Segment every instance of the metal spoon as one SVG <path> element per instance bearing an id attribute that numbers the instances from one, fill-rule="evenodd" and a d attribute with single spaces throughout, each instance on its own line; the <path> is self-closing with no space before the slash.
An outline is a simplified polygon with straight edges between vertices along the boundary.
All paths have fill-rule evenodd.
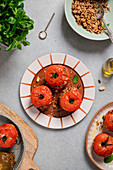
<path id="1" fill-rule="evenodd" d="M 39 34 L 39 38 L 43 40 L 47 37 L 47 32 L 46 31 L 52 20 L 55 14 L 54 12 L 48 23 L 45 29 L 43 30 L 45 31 L 41 31 Z"/>
<path id="2" fill-rule="evenodd" d="M 104 14 L 104 10 L 102 5 L 100 3 L 99 5 L 99 12 L 97 18 L 97 19 L 101 19 L 103 23 L 104 24 L 106 29 L 108 32 L 109 37 L 111 40 L 113 44 L 113 33 L 109 27 L 107 25 L 104 19 L 103 18 Z"/>

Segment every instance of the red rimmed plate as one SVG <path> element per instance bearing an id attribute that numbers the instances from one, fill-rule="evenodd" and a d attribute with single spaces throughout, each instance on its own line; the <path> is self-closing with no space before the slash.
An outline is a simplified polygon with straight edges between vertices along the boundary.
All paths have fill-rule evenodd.
<path id="1" fill-rule="evenodd" d="M 104 132 L 106 132 L 112 135 L 113 137 L 113 132 L 108 131 L 104 128 L 99 129 L 99 128 L 96 124 L 97 120 L 99 122 L 103 122 L 103 119 L 102 118 L 108 111 L 113 109 L 113 101 L 109 103 L 108 103 L 98 110 L 96 114 L 94 116 L 90 124 L 87 132 L 86 141 L 86 151 L 91 161 L 100 169 L 109 170 L 113 169 L 113 161 L 109 163 L 104 163 L 104 158 L 97 155 L 95 153 L 92 148 L 93 140 L 97 134 Z"/>
<path id="2" fill-rule="evenodd" d="M 95 88 L 93 79 L 91 74 L 87 68 L 81 61 L 76 58 L 66 54 L 58 53 L 54 53 L 52 54 L 48 54 L 44 56 L 43 56 L 36 60 L 28 67 L 23 76 L 21 81 L 20 90 L 20 96 L 23 107 L 27 114 L 36 122 L 41 125 L 49 128 L 58 129 L 67 128 L 72 126 L 81 121 L 88 113 L 93 103 L 95 95 Z M 78 73 L 81 78 L 83 82 L 84 88 L 84 94 L 82 103 L 80 109 L 68 116 L 60 118 L 49 117 L 49 116 L 42 113 L 37 109 L 33 106 L 30 100 L 30 90 L 32 81 L 37 72 L 44 67 L 51 64 L 63 64 L 68 66 L 72 68 Z"/>

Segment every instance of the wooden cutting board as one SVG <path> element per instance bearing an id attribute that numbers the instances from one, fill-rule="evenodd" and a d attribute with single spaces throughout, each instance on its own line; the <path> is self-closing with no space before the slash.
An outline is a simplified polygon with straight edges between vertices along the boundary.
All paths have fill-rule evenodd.
<path id="1" fill-rule="evenodd" d="M 18 124 L 23 134 L 25 142 L 25 153 L 24 158 L 20 167 L 18 170 L 39 170 L 39 169 L 33 161 L 33 158 L 38 147 L 38 140 L 36 135 L 30 126 L 25 122 L 15 113 L 6 106 L 0 102 L 0 112 L 5 115 L 9 117 L 14 120 L 14 122 Z"/>

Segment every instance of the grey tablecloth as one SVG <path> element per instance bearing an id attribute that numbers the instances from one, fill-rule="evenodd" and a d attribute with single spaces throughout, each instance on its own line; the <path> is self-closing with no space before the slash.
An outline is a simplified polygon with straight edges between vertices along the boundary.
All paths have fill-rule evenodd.
<path id="1" fill-rule="evenodd" d="M 91 41 L 83 38 L 75 33 L 70 27 L 67 22 L 65 18 L 64 11 L 64 0 L 58 0 L 55 1 L 51 0 L 26 0 L 25 5 L 26 10 L 28 15 L 35 21 L 35 28 L 29 33 L 28 39 L 32 44 L 28 47 L 24 47 L 22 51 L 17 50 L 10 52 L 4 52 L 4 47 L 0 53 L 0 101 L 7 105 L 11 109 L 14 111 L 30 125 L 33 129 L 37 135 L 39 142 L 39 146 L 36 154 L 34 158 L 34 161 L 41 170 L 86 170 L 97 169 L 89 159 L 86 153 L 85 148 L 85 139 L 87 130 L 90 122 L 93 116 L 100 107 L 109 102 L 113 100 L 113 78 L 109 79 L 103 78 L 101 69 L 103 64 L 108 57 L 113 57 L 113 46 L 110 40 L 97 42 L 98 41 Z M 96 88 L 96 95 L 94 103 L 92 108 L 87 116 L 77 125 L 67 129 L 63 130 L 51 130 L 40 126 L 32 121 L 27 115 L 24 111 L 20 103 L 19 94 L 19 84 L 22 76 L 27 67 L 37 58 L 41 56 L 52 52 L 56 52 L 66 53 L 76 57 L 84 63 L 88 67 L 91 72 L 95 82 Z M 43 41 L 38 38 L 38 33 L 45 28 L 46 25 L 53 12 L 56 14 L 50 26 L 47 31 L 48 35 L 47 39 Z M 100 83 L 98 83 L 98 79 L 101 79 L 102 85 L 106 86 L 106 90 L 103 92 L 99 92 Z"/>

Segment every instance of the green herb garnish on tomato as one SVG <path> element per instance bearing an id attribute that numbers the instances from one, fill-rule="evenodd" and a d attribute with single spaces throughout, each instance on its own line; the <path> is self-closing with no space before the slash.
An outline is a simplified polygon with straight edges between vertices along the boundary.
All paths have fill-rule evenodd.
<path id="1" fill-rule="evenodd" d="M 75 75 L 74 75 L 73 79 L 73 83 L 76 84 L 78 82 L 79 78 L 77 74 Z"/>

